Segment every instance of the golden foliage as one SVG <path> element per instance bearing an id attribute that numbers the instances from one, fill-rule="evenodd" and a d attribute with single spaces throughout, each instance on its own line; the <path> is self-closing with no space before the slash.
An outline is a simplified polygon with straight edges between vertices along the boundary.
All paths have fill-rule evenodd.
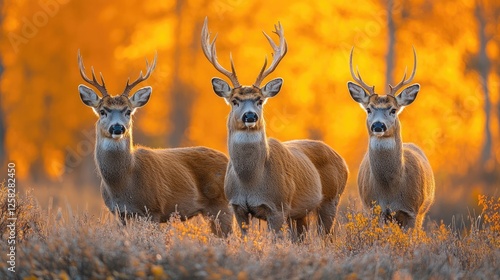
<path id="1" fill-rule="evenodd" d="M 252 82 L 270 49 L 260 31 L 269 31 L 278 19 L 283 24 L 289 45 L 289 53 L 273 76 L 284 76 L 285 85 L 281 94 L 269 102 L 266 114 L 269 135 L 283 140 L 309 137 L 323 139 L 344 155 L 351 167 L 358 165 L 367 143 L 363 113 L 348 95 L 345 84 L 350 78 L 348 70 L 348 53 L 352 45 L 356 47 L 355 62 L 366 79 L 383 93 L 388 82 L 384 76 L 387 34 L 385 2 L 290 1 L 284 6 L 281 2 L 208 0 L 204 1 L 108 1 L 104 2 L 48 1 L 35 4 L 28 1 L 3 3 L 3 35 L 0 41 L 0 48 L 5 71 L 2 77 L 2 108 L 7 120 L 7 149 L 11 158 L 18 162 L 20 176 L 25 179 L 38 167 L 51 178 L 59 177 L 64 171 L 69 149 L 76 149 L 83 136 L 81 132 L 92 128 L 95 117 L 80 101 L 76 88 L 81 81 L 77 70 L 76 53 L 80 49 L 87 63 L 103 74 L 112 93 L 119 93 L 127 78 L 138 75 L 145 57 L 151 58 L 156 50 L 159 54 L 158 68 L 148 83 L 154 87 L 153 99 L 135 118 L 135 130 L 147 145 L 158 147 L 173 145 L 204 145 L 225 151 L 225 119 L 229 109 L 211 91 L 210 78 L 218 74 L 204 58 L 199 46 L 201 24 L 205 16 L 209 16 L 211 29 L 219 33 L 218 48 L 220 60 L 227 66 L 230 51 L 232 52 L 241 81 L 247 84 Z M 417 101 L 402 114 L 404 139 L 422 145 L 435 169 L 442 172 L 465 174 L 478 158 L 483 135 L 482 95 L 479 77 L 464 64 L 466 54 L 476 51 L 478 43 L 473 1 L 463 1 L 458 3 L 408 1 L 395 3 L 392 13 L 396 26 L 395 64 L 388 81 L 400 79 L 405 67 L 411 63 L 411 46 L 417 49 L 419 65 L 415 81 L 422 84 L 422 91 Z M 499 103 L 497 76 L 491 75 L 491 100 Z M 498 44 L 492 39 L 486 48 L 492 62 L 498 57 Z M 486 1 L 487 10 L 497 10 L 498 3 Z M 494 143 L 499 143 L 498 131 L 493 129 Z M 500 148 L 495 144 L 494 153 L 497 163 Z M 488 21 L 489 29 L 495 30 L 494 22 Z M 498 127 L 498 122 L 493 120 L 492 127 Z"/>
<path id="2" fill-rule="evenodd" d="M 495 197 L 488 197 L 484 195 L 478 195 L 478 203 L 482 208 L 482 215 L 484 222 L 484 227 L 482 230 L 486 231 L 491 245 L 495 246 L 500 249 L 500 196 L 495 201 Z"/>

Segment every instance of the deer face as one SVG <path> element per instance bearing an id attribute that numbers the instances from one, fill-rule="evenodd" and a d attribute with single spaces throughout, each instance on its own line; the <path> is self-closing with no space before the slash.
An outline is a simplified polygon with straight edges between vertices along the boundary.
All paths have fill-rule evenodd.
<path id="1" fill-rule="evenodd" d="M 389 94 L 385 95 L 372 94 L 370 95 L 360 86 L 352 82 L 348 82 L 348 88 L 352 98 L 361 105 L 361 107 L 367 112 L 367 126 L 370 136 L 383 137 L 390 137 L 394 135 L 396 121 L 400 112 L 414 101 L 418 93 L 420 88 L 419 84 L 414 84 L 404 89 L 397 97 Z"/>
<path id="2" fill-rule="evenodd" d="M 99 134 L 104 137 L 118 140 L 123 138 L 131 130 L 132 122 L 131 117 L 137 108 L 144 106 L 149 100 L 152 91 L 152 87 L 144 87 L 138 90 L 129 99 L 129 94 L 135 86 L 149 78 L 156 65 L 157 54 L 153 59 L 151 66 L 146 58 L 147 71 L 144 76 L 141 70 L 138 78 L 132 83 L 128 80 L 122 93 L 117 96 L 110 96 L 107 91 L 104 79 L 101 72 L 101 84 L 97 80 L 92 67 L 92 79 L 88 78 L 85 72 L 85 68 L 79 51 L 78 54 L 78 60 L 80 73 L 84 81 L 98 89 L 102 95 L 102 98 L 92 89 L 82 84 L 78 88 L 83 103 L 92 108 L 99 118 L 98 123 Z"/>
<path id="3" fill-rule="evenodd" d="M 385 95 L 379 95 L 375 93 L 375 87 L 369 85 L 364 82 L 359 73 L 355 74 L 352 63 L 354 46 L 350 54 L 350 70 L 352 78 L 357 82 L 347 82 L 348 89 L 352 98 L 361 105 L 361 106 L 367 113 L 367 126 L 370 136 L 381 137 L 390 137 L 394 135 L 396 128 L 398 114 L 402 111 L 404 107 L 410 105 L 415 99 L 420 89 L 420 84 L 414 84 L 403 89 L 400 94 L 396 96 L 398 90 L 410 83 L 415 76 L 417 64 L 416 52 L 413 48 L 414 58 L 414 65 L 412 73 L 409 79 L 406 79 L 406 70 L 403 78 L 397 85 L 393 86 L 389 85 L 390 91 Z"/>
<path id="4" fill-rule="evenodd" d="M 262 116 L 262 108 L 268 98 L 272 97 L 279 93 L 284 79 L 278 78 L 269 81 L 264 87 L 259 87 L 265 77 L 274 71 L 287 52 L 287 46 L 283 29 L 280 23 L 276 24 L 274 33 L 278 35 L 280 40 L 278 46 L 265 32 L 264 34 L 273 49 L 273 59 L 269 67 L 266 70 L 267 62 L 267 58 L 256 80 L 252 86 L 241 86 L 237 77 L 232 57 L 230 55 L 231 67 L 231 71 L 227 70 L 218 63 L 215 45 L 215 38 L 211 42 L 208 28 L 208 21 L 206 18 L 202 30 L 202 48 L 205 55 L 212 65 L 221 73 L 228 77 L 232 83 L 234 88 L 231 88 L 228 83 L 219 78 L 213 78 L 212 81 L 213 90 L 218 96 L 224 98 L 227 103 L 232 107 L 228 122 L 229 128 L 241 130 L 260 129 L 265 125 Z"/>
<path id="5" fill-rule="evenodd" d="M 264 124 L 262 115 L 263 113 L 263 106 L 268 98 L 272 97 L 278 94 L 281 88 L 284 79 L 278 78 L 267 83 L 264 87 L 260 88 L 253 86 L 243 86 L 236 88 L 232 88 L 224 80 L 217 78 L 212 79 L 213 90 L 219 97 L 223 97 L 227 103 L 231 106 L 231 112 L 229 118 L 229 124 L 238 130 L 261 129 Z"/>
<path id="6" fill-rule="evenodd" d="M 114 97 L 107 95 L 102 98 L 99 97 L 94 90 L 84 85 L 80 85 L 79 90 L 80 96 L 84 104 L 92 108 L 95 113 L 99 118 L 98 123 L 98 127 L 101 135 L 108 138 L 119 140 L 130 131 L 132 124 L 131 116 L 133 115 L 137 108 L 144 106 L 149 100 L 152 91 L 152 87 L 145 87 L 138 90 L 133 96 L 129 98 L 123 95 L 115 96 Z"/>

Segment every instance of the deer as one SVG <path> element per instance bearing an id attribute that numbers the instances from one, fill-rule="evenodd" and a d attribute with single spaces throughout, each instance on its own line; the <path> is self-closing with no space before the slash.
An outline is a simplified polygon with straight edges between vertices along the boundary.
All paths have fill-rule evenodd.
<path id="1" fill-rule="evenodd" d="M 276 45 L 270 36 L 263 32 L 274 52 L 272 62 L 266 70 L 267 58 L 254 83 L 250 86 L 243 86 L 239 83 L 231 55 L 231 71 L 227 70 L 218 62 L 215 43 L 216 37 L 211 41 L 208 29 L 208 21 L 206 18 L 201 33 L 203 52 L 208 60 L 218 71 L 229 79 L 233 87 L 222 79 L 215 77 L 210 81 L 216 95 L 223 98 L 231 108 L 227 121 L 228 136 L 227 141 L 229 160 L 225 178 L 224 189 L 242 234 L 246 235 L 251 217 L 267 221 L 268 228 L 279 236 L 283 236 L 283 226 L 289 226 L 295 240 L 303 237 L 308 225 L 306 217 L 315 212 L 318 218 L 318 229 L 321 234 L 326 234 L 332 229 L 340 197 L 346 185 L 348 174 L 347 164 L 340 155 L 323 142 L 311 140 L 298 140 L 283 142 L 273 138 L 268 138 L 266 134 L 266 126 L 263 114 L 263 107 L 268 99 L 277 95 L 283 84 L 283 78 L 273 79 L 260 88 L 262 81 L 274 71 L 287 52 L 287 45 L 281 24 L 275 25 L 275 32 L 279 38 L 279 45 Z"/>
<path id="2" fill-rule="evenodd" d="M 402 143 L 401 124 L 398 117 L 405 107 L 414 102 L 420 89 L 420 84 L 409 85 L 414 78 L 417 66 L 417 55 L 413 47 L 414 61 L 414 67 L 409 79 L 406 79 L 406 70 L 401 81 L 395 86 L 389 85 L 389 92 L 384 95 L 375 93 L 375 87 L 367 85 L 363 80 L 358 70 L 355 76 L 352 63 L 354 47 L 350 54 L 350 73 L 355 82 L 348 81 L 347 85 L 350 95 L 363 109 L 367 113 L 366 124 L 369 137 L 368 150 L 365 154 L 359 168 L 358 179 L 358 189 L 364 208 L 370 208 L 377 204 L 381 207 L 383 222 L 395 221 L 404 229 L 421 229 L 425 216 L 434 200 L 435 184 L 433 172 L 429 161 L 421 148 L 412 143 Z M 400 94 L 396 95 L 401 88 Z"/>
<path id="3" fill-rule="evenodd" d="M 152 91 L 152 86 L 142 87 L 129 97 L 132 89 L 149 78 L 156 66 L 157 54 L 150 65 L 146 59 L 146 73 L 140 72 L 139 77 L 130 84 L 130 78 L 121 94 L 112 96 L 108 93 L 102 73 L 100 73 L 101 84 L 97 80 L 92 66 L 92 79 L 87 77 L 81 54 L 78 51 L 78 61 L 80 74 L 84 81 L 94 87 L 101 93 L 102 98 L 92 89 L 83 84 L 78 85 L 80 97 L 84 104 L 91 108 L 98 117 L 96 128 L 95 162 L 101 181 L 101 193 L 105 204 L 111 212 L 120 214 L 123 224 L 130 215 L 148 217 L 154 222 L 163 223 L 168 221 L 174 213 L 178 213 L 182 222 L 200 214 L 209 219 L 212 232 L 220 236 L 229 234 L 232 230 L 232 213 L 224 193 L 224 178 L 228 160 L 224 153 L 205 147 L 197 147 L 154 149 L 134 145 L 132 134 L 132 115 L 149 101 Z"/>

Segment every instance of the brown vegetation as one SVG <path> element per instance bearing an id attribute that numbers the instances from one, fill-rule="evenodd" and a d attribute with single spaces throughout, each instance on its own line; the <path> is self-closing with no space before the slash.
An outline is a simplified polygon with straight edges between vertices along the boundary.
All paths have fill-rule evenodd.
<path id="1" fill-rule="evenodd" d="M 252 224 L 246 238 L 235 234 L 226 239 L 217 238 L 210 232 L 209 227 L 201 218 L 183 223 L 175 217 L 167 224 L 161 225 L 139 218 L 124 226 L 112 215 L 107 212 L 99 216 L 90 216 L 84 213 L 71 213 L 59 209 L 54 214 L 33 204 L 30 194 L 22 198 L 28 205 L 17 215 L 32 218 L 18 220 L 19 227 L 34 223 L 39 224 L 40 230 L 31 231 L 19 238 L 16 273 L 17 278 L 34 279 L 106 279 L 132 278 L 163 279 L 365 279 L 429 279 L 473 278 L 478 279 L 497 279 L 500 274 L 500 219 L 498 215 L 500 199 L 481 196 L 478 201 L 484 209 L 480 216 L 470 218 L 474 223 L 464 232 L 457 232 L 454 225 L 428 223 L 425 231 L 404 232 L 395 224 L 381 225 L 378 213 L 368 214 L 350 210 L 340 213 L 336 234 L 322 238 L 310 231 L 302 243 L 293 243 L 287 235 L 281 239 L 277 239 L 266 230 L 260 230 L 257 224 Z M 5 253 L 0 255 L 0 278 L 13 275 L 6 270 Z M 6 252 L 6 242 L 0 242 L 0 252 Z M 2 208 L 4 202 L 5 188 L 2 187 Z"/>
<path id="2" fill-rule="evenodd" d="M 400 79 L 406 65 L 411 65 L 411 50 L 414 45 L 419 57 L 419 67 L 414 80 L 421 85 L 421 97 L 401 116 L 403 140 L 419 145 L 428 157 L 436 177 L 436 201 L 429 214 L 434 219 L 447 219 L 464 208 L 464 202 L 471 208 L 478 193 L 494 194 L 500 183 L 500 69 L 499 2 L 491 0 L 449 1 L 287 1 L 210 0 L 168 1 L 53 1 L 4 1 L 1 7 L 0 68 L 0 165 L 9 160 L 17 161 L 19 180 L 35 182 L 36 187 L 62 181 L 62 189 L 98 184 L 91 152 L 94 115 L 84 110 L 76 92 L 80 81 L 76 56 L 79 48 L 85 55 L 86 63 L 93 66 L 106 77 L 108 88 L 113 95 L 120 90 L 128 77 L 135 78 L 145 59 L 158 50 L 158 66 L 150 80 L 154 91 L 149 106 L 135 118 L 135 139 L 138 144 L 158 148 L 201 145 L 226 152 L 226 106 L 214 97 L 209 82 L 217 72 L 204 58 L 199 41 L 204 18 L 208 16 L 212 29 L 222 31 L 217 42 L 221 64 L 228 65 L 231 51 L 240 80 L 253 80 L 266 55 L 271 59 L 269 47 L 259 30 L 266 30 L 279 20 L 287 33 L 288 52 L 280 67 L 279 75 L 285 80 L 283 92 L 267 105 L 268 136 L 283 140 L 310 138 L 324 141 L 345 158 L 352 174 L 357 174 L 357 169 L 368 146 L 363 112 L 353 104 L 344 84 L 349 80 L 349 51 L 354 45 L 359 56 L 356 63 L 378 90 L 385 91 L 383 87 Z M 355 184 L 356 176 L 351 176 L 344 195 L 357 195 Z M 51 13 L 41 3 L 59 3 Z M 65 194 L 59 190 L 51 194 L 63 198 Z"/>

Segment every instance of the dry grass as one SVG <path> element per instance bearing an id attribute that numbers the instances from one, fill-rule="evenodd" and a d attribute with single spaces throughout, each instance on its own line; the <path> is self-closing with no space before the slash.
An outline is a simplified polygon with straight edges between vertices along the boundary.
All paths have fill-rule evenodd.
<path id="1" fill-rule="evenodd" d="M 0 242 L 0 279 L 14 276 L 21 279 L 123 279 L 138 278 L 157 279 L 430 279 L 500 279 L 500 199 L 480 196 L 479 201 L 484 210 L 480 217 L 471 217 L 473 224 L 466 232 L 458 232 L 451 226 L 430 223 L 424 232 L 403 232 L 395 224 L 381 225 L 376 214 L 359 213 L 349 210 L 341 214 L 334 234 L 322 239 L 312 230 L 302 243 L 292 243 L 289 237 L 279 238 L 259 227 L 257 223 L 252 224 L 248 236 L 243 238 L 235 234 L 226 239 L 217 238 L 211 234 L 209 228 L 202 219 L 194 219 L 184 224 L 174 217 L 169 224 L 158 225 L 143 219 L 134 219 L 126 226 L 122 226 L 109 212 L 98 216 L 90 216 L 84 213 L 70 213 L 71 209 L 54 211 L 39 209 L 29 193 L 20 200 L 17 225 L 24 230 L 18 236 L 16 275 L 7 270 L 6 257 L 7 247 L 6 242 Z M 5 202 L 5 188 L 1 187 L 2 210 Z M 6 237 L 2 226 L 2 240 Z"/>

